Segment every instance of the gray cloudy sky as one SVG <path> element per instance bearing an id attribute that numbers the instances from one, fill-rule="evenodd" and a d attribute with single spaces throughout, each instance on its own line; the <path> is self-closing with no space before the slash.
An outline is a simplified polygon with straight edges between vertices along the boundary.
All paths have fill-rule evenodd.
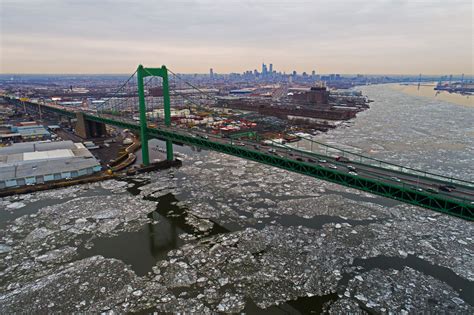
<path id="1" fill-rule="evenodd" d="M 140 63 L 150 67 L 165 64 L 173 70 L 181 72 L 207 72 L 212 67 L 215 72 L 239 72 L 260 67 L 261 62 L 273 63 L 275 69 L 288 72 L 293 70 L 309 72 L 314 69 L 321 73 L 406 73 L 441 74 L 460 73 L 473 74 L 473 6 L 470 0 L 414 0 L 410 1 L 396 0 L 324 0 L 221 0 L 139 0 L 0 0 L 0 46 L 1 73 L 130 73 Z"/>

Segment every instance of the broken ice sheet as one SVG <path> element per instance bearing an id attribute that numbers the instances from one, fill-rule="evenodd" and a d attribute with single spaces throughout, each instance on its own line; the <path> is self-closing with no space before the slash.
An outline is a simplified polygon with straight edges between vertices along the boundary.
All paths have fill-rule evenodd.
<path id="1" fill-rule="evenodd" d="M 371 310 L 378 313 L 388 311 L 397 313 L 428 312 L 444 312 L 449 309 L 455 313 L 473 313 L 474 307 L 463 301 L 455 290 L 446 284 L 432 277 L 407 267 L 400 271 L 389 269 L 387 270 L 375 269 L 365 272 L 359 276 L 349 281 L 346 293 L 336 304 L 330 307 L 330 313 L 349 312 L 360 312 L 359 303 Z M 365 281 L 359 281 L 362 276 Z"/>

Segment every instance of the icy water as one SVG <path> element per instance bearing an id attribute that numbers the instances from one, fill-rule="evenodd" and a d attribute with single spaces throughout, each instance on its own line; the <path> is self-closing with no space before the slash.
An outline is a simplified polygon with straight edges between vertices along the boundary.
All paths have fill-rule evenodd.
<path id="1" fill-rule="evenodd" d="M 416 84 L 405 85 L 397 84 L 391 84 L 390 87 L 396 90 L 410 95 L 427 97 L 427 98 L 440 100 L 451 103 L 470 107 L 474 107 L 474 100 L 473 95 L 464 95 L 457 93 L 451 93 L 444 91 L 438 91 L 434 90 L 436 83 L 428 84 L 420 85 L 420 87 Z"/>
<path id="2" fill-rule="evenodd" d="M 56 190 L 0 199 L 1 238 L 0 243 L 0 312 L 95 312 L 106 311 L 147 313 L 154 312 L 244 312 L 248 314 L 305 314 L 359 312 L 473 312 L 474 255 L 473 226 L 468 222 L 311 178 L 213 152 L 197 151 L 190 148 L 174 146 L 184 162 L 181 168 Z M 374 124 L 387 124 L 386 131 L 395 128 L 396 113 L 406 120 L 405 114 L 393 108 L 408 103 L 431 110 L 423 101 L 383 86 L 363 87 L 371 99 L 376 100 L 371 109 L 361 114 L 352 127 L 333 131 L 323 136 L 327 140 L 345 144 L 363 151 L 409 161 L 410 154 L 392 145 L 404 131 L 371 135 L 376 141 L 365 140 Z M 459 167 L 469 174 L 464 150 L 472 152 L 472 141 L 464 138 L 466 130 L 454 130 L 444 142 L 456 141 L 464 146 L 462 150 L 449 151 L 450 157 L 459 161 Z M 412 150 L 427 150 L 426 143 L 437 146 L 438 129 L 419 137 L 420 133 L 411 134 Z M 415 162 L 425 167 L 443 170 L 443 160 L 421 158 Z M 443 104 L 438 106 L 451 109 L 463 128 L 472 128 L 454 111 L 465 107 Z M 157 159 L 163 142 L 154 139 L 152 152 Z M 440 159 L 444 156 L 433 147 L 429 152 Z M 387 99 L 398 100 L 399 104 L 388 103 Z M 385 148 L 375 150 L 374 143 Z"/>
<path id="3" fill-rule="evenodd" d="M 467 180 L 474 181 L 474 107 L 467 107 L 439 99 L 426 97 L 422 95 L 412 95 L 399 92 L 390 85 L 384 86 L 366 86 L 355 89 L 360 90 L 371 99 L 375 101 L 369 110 L 359 113 L 350 126 L 339 128 L 317 136 L 317 140 L 345 149 L 380 159 L 389 162 L 448 176 L 453 176 Z"/>

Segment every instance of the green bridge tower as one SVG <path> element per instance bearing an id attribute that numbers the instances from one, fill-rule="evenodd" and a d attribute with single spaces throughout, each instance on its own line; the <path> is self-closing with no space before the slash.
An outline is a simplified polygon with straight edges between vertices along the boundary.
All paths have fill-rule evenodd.
<path id="1" fill-rule="evenodd" d="M 169 91 L 168 70 L 164 65 L 160 68 L 145 68 L 141 65 L 139 65 L 137 70 L 138 90 L 139 101 L 140 135 L 142 146 L 142 161 L 145 166 L 149 166 L 148 133 L 148 129 L 146 113 L 146 109 L 144 85 L 144 78 L 150 76 L 162 77 L 162 84 L 164 105 L 165 125 L 169 127 L 171 124 L 170 97 Z M 172 161 L 173 159 L 173 145 L 171 140 L 166 140 L 166 146 L 167 160 Z"/>

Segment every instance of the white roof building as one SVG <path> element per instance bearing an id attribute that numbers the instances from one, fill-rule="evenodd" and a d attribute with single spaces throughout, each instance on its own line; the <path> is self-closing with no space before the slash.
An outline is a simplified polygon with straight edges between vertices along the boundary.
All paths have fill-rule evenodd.
<path id="1" fill-rule="evenodd" d="M 16 143 L 9 147 L 0 148 L 0 189 L 11 187 L 41 183 L 53 180 L 57 180 L 76 177 L 91 174 L 102 169 L 100 163 L 83 144 L 70 141 L 63 141 L 59 142 L 36 142 Z"/>

